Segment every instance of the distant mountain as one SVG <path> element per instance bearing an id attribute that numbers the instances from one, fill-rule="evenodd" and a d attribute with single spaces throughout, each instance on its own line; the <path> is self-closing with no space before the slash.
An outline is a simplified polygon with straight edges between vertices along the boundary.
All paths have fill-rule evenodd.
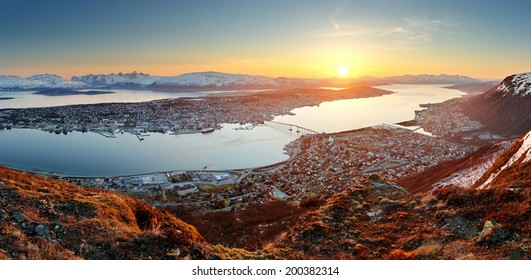
<path id="1" fill-rule="evenodd" d="M 495 87 L 501 82 L 499 81 L 482 81 L 480 82 L 467 83 L 452 85 L 454 86 L 449 86 L 446 88 L 455 89 L 468 93 L 470 95 L 476 95 L 484 93 L 489 90 L 490 90 Z"/>
<path id="2" fill-rule="evenodd" d="M 0 89 L 9 90 L 20 90 L 43 89 L 60 89 L 65 88 L 74 89 L 86 87 L 85 83 L 74 81 L 66 80 L 54 74 L 38 74 L 27 78 L 23 78 L 18 76 L 8 76 L 0 75 Z"/>
<path id="3" fill-rule="evenodd" d="M 281 77 L 274 78 L 272 77 L 241 74 L 232 74 L 216 72 L 200 72 L 188 73 L 177 76 L 151 76 L 146 74 L 133 72 L 125 74 L 95 75 L 89 75 L 78 77 L 73 77 L 72 80 L 83 82 L 90 86 L 105 86 L 110 87 L 133 86 L 144 87 L 156 89 L 202 89 L 206 88 L 229 89 L 274 88 L 283 88 L 333 86 L 349 87 L 354 85 L 365 84 L 379 85 L 382 84 L 420 84 L 424 83 L 433 84 L 454 84 L 475 82 L 479 81 L 472 78 L 462 76 L 448 75 L 412 75 L 388 77 L 384 78 L 365 77 L 353 79 L 328 78 L 326 79 L 308 79 Z"/>
<path id="4" fill-rule="evenodd" d="M 353 81 L 359 82 L 375 84 L 458 84 L 479 82 L 479 80 L 472 78 L 464 76 L 458 75 L 448 75 L 444 74 L 438 75 L 431 75 L 423 74 L 421 75 L 413 75 L 393 76 L 381 78 L 366 76 L 355 79 Z"/>
<path id="5" fill-rule="evenodd" d="M 188 73 L 177 76 L 154 76 L 136 71 L 131 73 L 92 74 L 81 76 L 73 76 L 70 81 L 53 74 L 42 74 L 24 78 L 16 76 L 0 76 L 0 89 L 24 90 L 41 89 L 66 89 L 97 88 L 101 87 L 112 88 L 153 89 L 178 91 L 183 90 L 257 89 L 296 88 L 339 87 L 349 87 L 362 85 L 407 84 L 456 84 L 474 82 L 478 81 L 469 77 L 450 75 L 414 75 L 398 76 L 382 78 L 366 77 L 351 79 L 334 78 L 318 79 L 309 79 L 285 77 L 271 77 L 256 75 L 222 73 L 218 72 L 200 72 Z"/>
<path id="6" fill-rule="evenodd" d="M 517 97 L 524 97 L 531 96 L 531 72 L 527 73 L 517 74 L 507 77 L 494 89 L 486 95 L 500 95 L 500 93 L 502 97 L 510 96 Z"/>
<path id="7" fill-rule="evenodd" d="M 92 74 L 79 77 L 73 77 L 72 80 L 82 82 L 88 86 L 99 87 L 139 87 L 155 89 L 177 90 L 182 89 L 203 89 L 207 88 L 218 89 L 239 89 L 262 88 L 296 87 L 313 86 L 319 86 L 320 82 L 316 79 L 310 79 L 288 78 L 283 77 L 275 78 L 270 77 L 241 74 L 232 74 L 216 72 L 200 72 L 188 73 L 177 76 L 151 76 L 147 74 L 134 72 L 132 73 L 122 73 L 105 75 L 101 74 L 95 75 Z"/>
<path id="8" fill-rule="evenodd" d="M 441 75 L 409 75 L 388 77 L 383 79 L 387 82 L 391 83 L 402 84 L 456 84 L 476 82 L 479 81 L 469 77 L 457 75 L 449 75 L 443 74 Z"/>
<path id="9" fill-rule="evenodd" d="M 483 94 L 472 97 L 463 105 L 464 113 L 484 124 L 486 128 L 495 133 L 505 135 L 520 135 L 527 132 L 531 129 L 531 73 L 522 73 L 513 75 L 505 78 L 499 85 Z"/>
<path id="10" fill-rule="evenodd" d="M 112 73 L 107 75 L 103 74 L 91 74 L 78 77 L 73 75 L 72 81 L 84 83 L 88 86 L 97 87 L 109 87 L 113 86 L 117 87 L 124 86 L 146 86 L 152 84 L 157 81 L 161 77 L 152 76 L 148 74 L 141 73 L 136 72 L 129 73 L 123 73 L 121 72 L 117 74 Z"/>

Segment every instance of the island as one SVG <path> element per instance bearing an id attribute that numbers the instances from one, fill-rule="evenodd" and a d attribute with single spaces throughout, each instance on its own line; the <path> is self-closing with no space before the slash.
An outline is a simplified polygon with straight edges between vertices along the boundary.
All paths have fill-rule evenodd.
<path id="1" fill-rule="evenodd" d="M 331 90 L 315 88 L 305 89 L 285 89 L 230 96 L 224 95 L 212 95 L 199 98 L 175 98 L 133 103 L 111 103 L 72 105 L 56 107 L 31 108 L 21 109 L 0 109 L 0 124 L 11 125 L 15 128 L 28 128 L 39 129 L 58 134 L 72 131 L 95 132 L 112 138 L 114 133 L 128 132 L 137 136 L 141 140 L 140 134 L 148 132 L 170 132 L 175 134 L 200 133 L 206 128 L 219 129 L 223 123 L 259 124 L 273 120 L 275 116 L 290 114 L 293 109 L 308 106 L 317 106 L 323 102 L 347 99 L 364 98 L 392 94 L 392 92 L 367 86 L 361 86 L 342 90 Z"/>

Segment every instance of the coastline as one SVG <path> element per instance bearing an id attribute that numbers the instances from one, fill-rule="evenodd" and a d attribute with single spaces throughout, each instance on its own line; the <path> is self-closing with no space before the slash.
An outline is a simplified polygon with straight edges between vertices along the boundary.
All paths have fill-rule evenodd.
<path id="1" fill-rule="evenodd" d="M 139 172 L 114 175 L 73 175 L 66 172 L 61 172 L 34 170 L 34 168 L 15 168 L 15 169 L 27 172 L 31 172 L 37 174 L 45 176 L 53 176 L 67 178 L 85 178 L 118 177 L 122 177 L 139 176 L 153 174 L 173 172 L 198 171 L 219 172 L 237 172 L 243 170 L 253 170 L 258 171 L 265 170 L 277 167 L 290 161 L 296 154 L 286 160 L 262 166 L 248 167 L 240 167 L 233 169 L 220 169 L 216 170 L 196 169 L 182 169 L 158 171 Z M 201 130 L 180 130 L 167 133 L 170 135 L 200 134 Z M 379 96 L 387 94 L 393 94 L 394 92 L 386 90 L 379 90 L 368 94 Z M 342 91 L 333 90 L 319 89 L 318 92 L 336 93 Z M 366 98 L 367 93 L 364 93 L 355 98 L 350 99 Z M 333 133 L 331 134 L 334 135 L 348 132 L 349 130 L 342 131 Z M 267 96 L 265 92 L 260 92 L 260 96 Z M 399 126 L 405 122 L 400 122 L 397 124 L 399 128 L 404 128 Z M 361 128 L 354 130 L 357 130 L 370 128 L 371 126 Z M 354 90 L 349 88 L 348 92 L 357 92 Z M 285 145 L 289 145 L 298 139 L 296 139 Z M 333 100 L 341 100 L 342 98 L 337 99 L 332 97 Z M 327 101 L 322 101 L 316 104 L 319 104 Z M 107 131 L 104 136 L 108 137 Z M 91 132 L 99 133 L 97 131 L 90 131 Z M 79 107 L 84 105 L 75 105 Z M 142 103 L 150 103 L 148 102 L 139 102 Z M 414 131 L 416 129 L 408 129 Z M 203 100 L 205 97 L 201 97 Z M 125 132 L 131 132 L 130 130 Z M 252 95 L 258 94 L 256 93 Z M 412 121 L 405 121 L 410 122 Z"/>
<path id="2" fill-rule="evenodd" d="M 32 168 L 28 169 L 24 168 L 7 166 L 3 164 L 0 164 L 1 165 L 15 170 L 47 177 L 54 177 L 66 179 L 88 179 L 109 178 L 126 177 L 145 176 L 159 174 L 183 172 L 203 172 L 220 173 L 243 172 L 263 173 L 282 166 L 298 157 L 303 152 L 300 148 L 300 142 L 302 135 L 285 145 L 286 147 L 291 146 L 295 143 L 297 143 L 297 147 L 293 148 L 296 152 L 293 154 L 287 153 L 291 156 L 288 159 L 278 162 L 266 165 L 253 167 L 234 168 L 222 169 L 180 169 L 159 171 L 127 174 L 122 174 L 110 176 L 106 175 L 76 175 L 52 171 L 43 171 Z M 338 132 L 319 134 L 322 135 L 336 137 L 342 137 L 349 134 L 357 132 L 365 131 L 369 129 L 387 128 L 394 129 L 400 129 L 426 135 L 427 133 L 417 132 L 418 129 L 408 129 L 407 126 L 403 126 L 392 124 L 386 124 L 382 123 L 382 124 Z"/>

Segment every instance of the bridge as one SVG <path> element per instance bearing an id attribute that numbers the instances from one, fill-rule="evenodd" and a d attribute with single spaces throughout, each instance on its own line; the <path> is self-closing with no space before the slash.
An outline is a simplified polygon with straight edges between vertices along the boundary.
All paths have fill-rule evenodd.
<path id="1" fill-rule="evenodd" d="M 301 135 L 312 134 L 320 134 L 319 132 L 309 129 L 296 125 L 292 124 L 273 121 L 264 121 L 264 124 L 268 125 L 268 126 L 282 130 L 285 130 L 290 132 L 294 132 Z"/>

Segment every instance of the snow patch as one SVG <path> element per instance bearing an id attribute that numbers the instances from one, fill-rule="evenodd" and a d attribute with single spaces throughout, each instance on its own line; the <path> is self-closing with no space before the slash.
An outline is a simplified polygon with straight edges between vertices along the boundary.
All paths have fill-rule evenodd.
<path id="1" fill-rule="evenodd" d="M 73 81 L 66 80 L 57 75 L 51 74 L 39 74 L 26 78 L 15 76 L 0 76 L 0 89 L 20 89 L 57 88 L 82 88 L 86 86 L 85 83 Z"/>
<path id="2" fill-rule="evenodd" d="M 443 187 L 452 185 L 464 188 L 468 188 L 473 186 L 475 182 L 481 178 L 485 173 L 489 169 L 490 169 L 498 157 L 506 151 L 510 147 L 513 142 L 511 141 L 505 141 L 498 144 L 496 151 L 481 159 L 481 163 L 473 166 L 469 168 L 463 169 L 451 174 L 451 175 L 435 184 L 435 187 Z"/>
<path id="3" fill-rule="evenodd" d="M 88 85 L 95 86 L 111 86 L 117 84 L 127 84 L 142 85 L 144 86 L 152 84 L 160 78 L 155 76 L 150 76 L 149 74 L 139 73 L 135 71 L 131 73 L 122 73 L 120 72 L 117 74 L 112 73 L 107 75 L 101 74 L 91 74 L 83 76 L 77 77 L 76 76 L 72 77 L 72 81 L 77 81 L 82 82 Z"/>
<path id="4" fill-rule="evenodd" d="M 522 159 L 521 164 L 531 160 L 531 130 L 521 139 L 522 143 L 520 147 L 516 153 L 514 153 L 512 157 L 496 172 L 490 175 L 488 179 L 483 183 L 479 187 L 479 189 L 483 189 L 498 176 L 501 172 L 507 168 L 511 167 L 514 163 Z"/>

